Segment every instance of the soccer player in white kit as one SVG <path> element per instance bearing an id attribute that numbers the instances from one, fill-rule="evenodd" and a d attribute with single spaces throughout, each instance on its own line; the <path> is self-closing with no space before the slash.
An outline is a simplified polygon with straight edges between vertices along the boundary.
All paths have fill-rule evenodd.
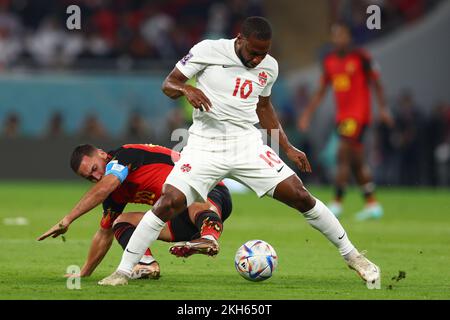
<path id="1" fill-rule="evenodd" d="M 249 17 L 243 22 L 240 34 L 234 39 L 205 40 L 195 45 L 187 55 L 178 62 L 163 84 L 163 93 L 174 99 L 184 95 L 194 108 L 188 143 L 181 153 L 181 157 L 166 180 L 160 200 L 143 217 L 128 244 L 118 268 L 113 274 L 100 281 L 99 285 L 126 285 L 132 270 L 147 249 L 157 238 L 164 224 L 196 200 L 205 200 L 208 192 L 222 179 L 228 177 L 243 183 L 255 191 L 259 197 L 267 195 L 276 199 L 301 212 L 311 226 L 318 230 L 335 245 L 350 268 L 354 269 L 370 288 L 380 288 L 380 269 L 356 250 L 339 222 L 327 207 L 309 193 L 298 176 L 285 164 L 269 146 L 263 144 L 261 132 L 253 125 L 259 122 L 262 128 L 272 132 L 272 139 L 276 139 L 288 158 L 304 172 L 310 172 L 311 168 L 305 154 L 290 144 L 278 120 L 270 99 L 271 89 L 278 75 L 278 65 L 276 60 L 268 54 L 271 45 L 272 33 L 270 23 L 263 17 Z M 196 75 L 197 87 L 187 85 L 186 81 Z M 212 239 L 199 239 L 202 244 L 219 245 Z M 189 241 L 186 245 L 197 245 Z"/>

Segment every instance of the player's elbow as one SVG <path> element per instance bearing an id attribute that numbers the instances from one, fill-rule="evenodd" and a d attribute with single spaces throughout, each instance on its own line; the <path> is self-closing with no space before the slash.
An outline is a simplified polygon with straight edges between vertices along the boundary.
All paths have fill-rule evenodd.
<path id="1" fill-rule="evenodd" d="M 161 87 L 162 92 L 167 96 L 171 98 L 171 93 L 167 83 L 167 78 L 163 83 Z"/>
<path id="2" fill-rule="evenodd" d="M 177 91 L 172 89 L 170 85 L 170 83 L 167 78 L 163 83 L 161 89 L 163 93 L 167 96 L 172 99 L 175 99 L 181 96 Z"/>

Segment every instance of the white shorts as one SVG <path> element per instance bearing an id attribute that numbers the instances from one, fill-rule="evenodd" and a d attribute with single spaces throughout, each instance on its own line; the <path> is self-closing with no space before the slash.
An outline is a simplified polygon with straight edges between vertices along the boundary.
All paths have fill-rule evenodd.
<path id="1" fill-rule="evenodd" d="M 206 138 L 191 134 L 186 147 L 182 150 L 181 155 L 165 182 L 177 188 L 185 194 L 188 205 L 196 201 L 205 201 L 210 190 L 219 182 L 225 178 L 230 178 L 240 182 L 252 189 L 260 198 L 266 194 L 272 196 L 274 190 L 277 185 L 295 173 L 290 167 L 286 165 L 270 147 L 264 144 L 260 132 L 252 132 L 248 136 L 219 139 Z"/>

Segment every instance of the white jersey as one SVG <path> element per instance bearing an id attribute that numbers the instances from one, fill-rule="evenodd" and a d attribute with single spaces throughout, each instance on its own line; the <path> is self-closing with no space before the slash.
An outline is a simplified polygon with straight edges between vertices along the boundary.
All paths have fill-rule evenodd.
<path id="1" fill-rule="evenodd" d="M 248 68 L 244 66 L 235 51 L 234 44 L 236 39 L 221 39 L 219 40 L 204 40 L 195 45 L 186 56 L 176 64 L 177 69 L 188 78 L 197 77 L 197 87 L 210 99 L 212 106 L 210 112 L 193 109 L 193 123 L 189 130 L 193 134 L 205 137 L 221 137 L 240 136 L 249 134 L 249 130 L 256 131 L 254 124 L 259 122 L 256 112 L 256 106 L 260 96 L 270 96 L 272 87 L 278 75 L 278 65 L 276 60 L 268 54 L 256 68 Z"/>

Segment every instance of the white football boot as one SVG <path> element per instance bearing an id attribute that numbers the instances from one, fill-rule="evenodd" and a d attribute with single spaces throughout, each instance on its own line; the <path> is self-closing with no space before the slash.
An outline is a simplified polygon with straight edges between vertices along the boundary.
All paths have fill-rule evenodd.
<path id="1" fill-rule="evenodd" d="M 106 286 L 110 286 L 127 285 L 129 277 L 126 275 L 118 271 L 115 271 L 115 272 L 98 282 L 99 285 Z"/>
<path id="2" fill-rule="evenodd" d="M 365 281 L 368 289 L 381 289 L 381 272 L 380 268 L 365 257 L 363 252 L 358 254 L 348 260 L 347 263 L 350 268 L 356 271 L 361 278 Z"/>
<path id="3" fill-rule="evenodd" d="M 160 267 L 157 261 L 156 260 L 149 264 L 143 264 L 139 263 L 134 267 L 130 277 L 130 279 L 159 279 L 160 275 Z"/>
<path id="4" fill-rule="evenodd" d="M 341 202 L 333 201 L 329 203 L 328 202 L 327 206 L 331 212 L 335 215 L 335 217 L 339 219 L 342 214 L 343 210 Z"/>
<path id="5" fill-rule="evenodd" d="M 359 221 L 363 221 L 373 219 L 371 220 L 376 220 L 380 219 L 383 215 L 383 209 L 381 205 L 377 202 L 373 203 L 371 203 L 366 205 L 361 211 L 356 214 L 356 219 Z"/>
<path id="6" fill-rule="evenodd" d="M 194 254 L 202 254 L 210 256 L 214 256 L 217 255 L 220 249 L 219 244 L 216 240 L 212 240 L 204 238 L 200 238 L 195 240 L 178 242 L 169 248 L 169 252 L 174 255 L 178 257 L 188 257 Z"/>

